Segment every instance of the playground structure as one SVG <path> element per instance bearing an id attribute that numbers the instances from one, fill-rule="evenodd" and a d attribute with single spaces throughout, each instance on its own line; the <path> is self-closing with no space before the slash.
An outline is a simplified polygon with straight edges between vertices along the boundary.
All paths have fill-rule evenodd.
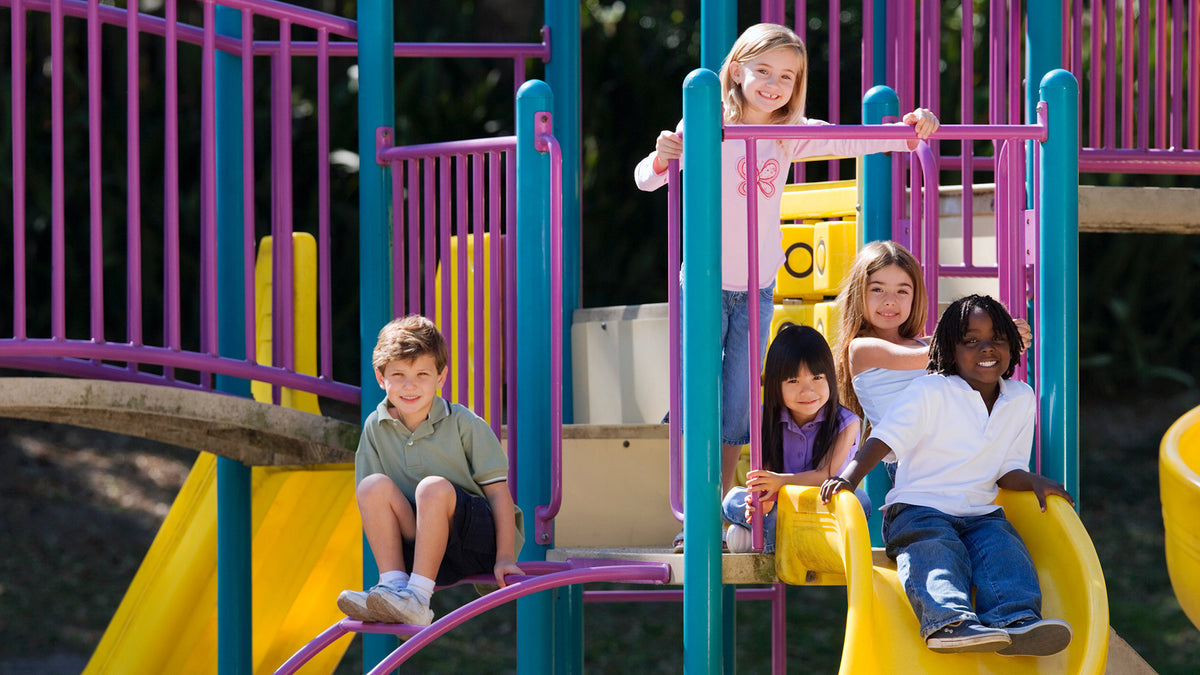
<path id="1" fill-rule="evenodd" d="M 174 1 L 166 4 L 164 17 L 141 16 L 94 2 L 34 0 L 2 0 L 10 10 L 13 40 L 13 310 L 12 337 L 0 340 L 0 366 L 126 383 L 135 388 L 124 405 L 113 406 L 135 417 L 146 412 L 132 404 L 142 390 L 156 400 L 164 389 L 182 389 L 201 398 L 218 396 L 211 391 L 248 397 L 250 380 L 267 383 L 272 401 L 282 402 L 288 389 L 360 405 L 365 412 L 373 408 L 375 398 L 333 378 L 332 299 L 336 297 L 328 256 L 331 246 L 329 148 L 330 119 L 327 98 L 331 59 L 358 58 L 360 93 L 359 131 L 361 224 L 359 287 L 363 342 L 369 342 L 378 326 L 394 314 L 418 310 L 438 317 L 452 344 L 452 372 L 444 395 L 469 403 L 506 436 L 512 465 L 510 484 L 525 512 L 531 515 L 522 565 L 537 576 L 473 605 L 466 614 L 518 596 L 520 632 L 518 654 L 523 670 L 578 670 L 582 663 L 552 662 L 547 642 L 581 619 L 578 609 L 565 611 L 551 605 L 548 590 L 571 599 L 581 596 L 583 583 L 615 580 L 684 583 L 686 668 L 690 673 L 711 670 L 734 658 L 722 645 L 722 560 L 716 519 L 689 518 L 688 551 L 672 564 L 643 559 L 622 561 L 618 556 L 603 556 L 608 562 L 588 562 L 595 554 L 541 562 L 554 556 L 554 520 L 561 494 L 561 417 L 570 407 L 569 343 L 563 319 L 576 307 L 578 282 L 570 276 L 579 266 L 570 251 L 577 251 L 578 194 L 561 186 L 578 184 L 578 139 L 572 137 L 579 118 L 578 82 L 569 65 L 577 62 L 578 44 L 571 44 L 569 27 L 579 22 L 569 3 L 547 2 L 548 37 L 540 44 L 475 46 L 393 45 L 390 14 L 384 3 L 362 3 L 358 23 L 286 5 L 237 0 L 203 3 L 203 28 L 179 24 Z M 959 158 L 939 155 L 936 147 L 917 153 L 910 168 L 899 159 L 872 157 L 863 160 L 860 241 L 886 237 L 902 240 L 921 257 L 933 282 L 960 273 L 969 277 L 998 276 L 999 293 L 1019 315 L 1025 311 L 1025 297 L 1034 297 L 1040 365 L 1055 364 L 1054 372 L 1041 371 L 1037 378 L 1043 401 L 1038 468 L 1078 491 L 1074 410 L 1076 358 L 1068 332 L 1075 323 L 1072 226 L 1078 219 L 1071 193 L 1078 171 L 1088 166 L 1092 170 L 1197 171 L 1196 105 L 1189 105 L 1189 118 L 1173 107 L 1168 122 L 1156 123 L 1155 134 L 1134 129 L 1131 116 L 1119 117 L 1098 83 L 1091 88 L 1091 133 L 1082 153 L 1075 153 L 1075 119 L 1059 113 L 1075 101 L 1073 83 L 1061 73 L 1048 81 L 1058 100 L 1031 94 L 1055 65 L 1067 66 L 1081 79 L 1082 5 L 1027 21 L 1030 56 L 1025 77 L 1030 89 L 1020 90 L 1020 25 L 1008 21 L 998 2 L 991 7 L 992 41 L 1006 56 L 992 59 L 990 81 L 1001 82 L 988 127 L 946 124 L 937 138 L 962 141 L 964 150 Z M 126 236 L 126 305 L 114 319 L 125 326 L 122 340 L 111 339 L 113 317 L 105 314 L 106 286 L 115 285 L 103 252 L 112 246 L 102 225 L 101 162 L 105 160 L 97 135 L 90 138 L 87 150 L 92 207 L 87 239 L 93 263 L 87 272 L 91 312 L 84 332 L 68 321 L 68 302 L 84 294 L 68 288 L 69 276 L 61 263 L 65 247 L 84 240 L 68 227 L 63 208 L 68 176 L 64 140 L 64 82 L 61 76 L 51 78 L 53 151 L 43 176 L 33 169 L 25 152 L 26 44 L 26 14 L 50 14 L 52 73 L 63 73 L 62 26 L 87 25 L 89 69 L 95 63 L 97 77 L 88 77 L 88 104 L 94 130 L 99 125 L 101 26 L 124 26 L 129 52 L 137 55 L 139 40 L 147 35 L 164 37 L 169 73 L 165 89 L 168 100 L 178 95 L 178 73 L 174 71 L 180 45 L 201 49 L 204 103 L 200 118 L 206 140 L 200 147 L 202 198 L 198 222 L 181 222 L 181 204 L 177 201 L 183 152 L 178 146 L 179 129 L 168 126 L 164 183 L 165 206 L 161 270 L 137 248 L 143 223 L 139 209 L 142 172 L 135 159 L 127 162 L 130 189 Z M 282 631 L 292 648 L 266 648 L 259 626 L 250 626 L 247 606 L 283 617 L 318 613 L 290 602 L 310 603 L 311 608 L 331 606 L 333 594 L 309 586 L 297 575 L 298 589 L 287 598 L 269 602 L 251 593 L 251 531 L 289 530 L 312 521 L 303 518 L 271 526 L 256 517 L 259 479 L 248 467 L 253 464 L 318 464 L 346 458 L 353 445 L 341 431 L 324 437 L 322 459 L 238 452 L 239 445 L 261 430 L 253 421 L 232 423 L 244 431 L 215 440 L 211 429 L 181 430 L 171 441 L 196 448 L 203 439 L 222 454 L 211 474 L 219 486 L 207 494 L 206 519 L 214 521 L 221 560 L 213 561 L 222 585 L 210 584 L 204 592 L 216 597 L 217 615 L 209 621 L 208 646 L 220 642 L 220 672 L 239 670 L 250 662 L 269 670 L 316 632 L 305 628 Z M 523 87 L 517 105 L 517 136 L 412 148 L 392 148 L 386 129 L 394 117 L 391 61 L 395 56 L 446 55 L 513 59 L 514 90 L 524 79 L 525 58 L 545 59 L 549 86 L 536 82 Z M 292 158 L 288 141 L 293 132 L 289 103 L 292 59 L 315 57 L 319 92 L 315 133 L 324 140 L 315 172 L 318 176 L 316 318 L 310 322 L 297 318 L 291 241 L 293 232 Z M 873 51 L 864 68 L 863 84 L 893 83 L 896 97 L 870 97 L 864 103 L 864 123 L 879 122 L 918 99 L 937 99 L 936 55 L 935 44 L 921 46 L 923 70 L 912 69 L 916 14 L 903 6 L 893 21 L 883 21 L 883 2 L 864 5 L 864 20 Z M 256 330 L 253 271 L 256 226 L 255 201 L 255 181 L 239 168 L 254 165 L 254 60 L 260 58 L 271 60 L 272 207 L 271 220 L 273 279 L 272 352 L 267 360 L 259 350 L 262 334 Z M 690 462 L 685 475 L 674 469 L 671 504 L 677 512 L 717 512 L 711 500 L 715 433 L 703 426 L 711 414 L 684 414 L 690 446 L 671 455 L 677 462 L 681 451 L 705 461 Z M 937 176 L 944 170 L 959 170 L 963 177 L 962 265 L 939 263 Z M 971 198 L 975 171 L 995 174 L 997 261 L 974 265 Z M 685 118 L 699 120 L 688 124 L 688 156 L 699 162 L 706 144 L 720 138 L 720 124 L 712 119 L 712 91 L 695 93 L 712 85 L 700 74 L 685 87 Z M 54 205 L 44 207 L 49 216 L 49 265 L 28 265 L 33 257 L 26 200 L 30 176 L 51 183 Z M 1174 3 L 1172 57 L 1156 61 L 1175 92 L 1173 106 L 1194 98 L 1200 86 L 1182 86 L 1182 25 L 1196 35 L 1197 8 L 1181 19 L 1181 3 Z M 161 346 L 148 345 L 141 317 L 151 310 L 141 307 L 144 278 L 160 273 L 164 279 L 161 315 L 164 332 Z M 699 244 L 715 223 L 698 219 L 684 224 L 689 234 L 687 274 L 701 275 L 714 269 L 716 251 Z M 683 344 L 694 382 L 717 381 L 703 374 L 703 363 L 712 364 L 712 350 L 699 335 L 677 324 L 670 344 Z M 703 65 L 714 69 L 734 34 L 733 27 L 705 15 Z M 700 182 L 704 170 L 684 172 L 682 215 L 720 212 L 709 205 L 687 201 L 717 194 L 714 184 Z M 1105 633 L 1087 630 L 1067 658 L 1091 668 L 1102 668 Z M 51 292 L 46 329 L 28 313 L 29 279 L 42 276 Z M 290 338 L 308 331 L 318 334 L 319 358 L 308 375 L 297 361 L 297 346 Z M 685 398 L 671 405 L 673 410 L 711 411 L 716 403 L 707 386 L 688 386 Z M 402 651 L 389 656 L 382 640 L 368 645 L 368 659 L 396 662 L 437 634 L 434 630 L 407 641 Z M 858 542 L 842 551 L 843 564 L 862 564 L 864 526 L 840 521 L 839 533 Z M 137 89 L 131 87 L 127 121 L 131 148 L 138 149 Z M 688 312 L 701 326 L 713 312 L 703 291 L 690 295 L 689 300 L 701 303 Z M 253 34 L 261 29 L 251 16 L 279 21 L 277 41 Z M 346 525 L 330 525 L 328 538 L 333 549 L 346 550 Z M 981 673 L 1032 668 L 1023 659 L 992 666 L 980 663 Z M 342 492 L 341 506 L 349 502 L 344 471 L 339 487 L 301 489 L 305 494 Z M 855 573 L 844 573 L 852 607 L 858 597 L 850 584 L 886 572 Z M 892 133 L 845 125 L 821 132 L 846 135 Z M 969 148 L 981 138 L 997 145 L 992 157 L 976 157 Z M 192 244 L 199 252 L 199 272 L 192 278 L 183 250 Z M 1092 6 L 1093 30 L 1113 12 L 1112 3 Z M 782 4 L 764 3 L 764 18 L 786 21 Z M 182 539 L 212 555 L 211 539 L 187 534 Z M 1086 536 L 1072 539 L 1079 560 L 1087 561 Z M 1055 203 L 1041 200 L 1038 180 L 1061 198 Z M 18 399 L 4 410 L 31 417 L 44 413 L 23 409 Z M 939 25 L 937 13 L 922 2 L 921 20 Z M 1074 41 L 1047 48 L 1037 41 L 1070 35 Z M 1091 63 L 1113 58 L 1114 49 L 1093 52 Z M 302 26 L 315 40 L 293 40 L 292 32 Z M 679 415 L 672 415 L 670 439 L 679 439 Z M 267 424 L 268 430 L 304 419 L 296 416 Z M 127 58 L 128 73 L 137 79 L 139 59 Z M 370 382 L 369 360 L 363 360 L 360 382 Z M 1047 101 L 1046 118 L 1039 118 L 1034 107 L 1038 101 Z M 183 324 L 200 325 L 196 336 L 181 334 Z M 453 626 L 458 616 L 439 620 L 438 632 Z M 1125 59 L 1140 75 L 1149 62 Z M 1121 119 L 1124 145 L 1117 142 L 1114 119 Z M 921 73 L 922 96 L 916 96 L 912 77 Z M 1193 80 L 1196 72 L 1196 44 L 1189 51 Z M 1069 521 L 1073 515 L 1056 506 L 1056 519 Z M 754 581 L 774 581 L 773 573 L 750 575 Z M 341 630 L 375 630 L 340 621 Z M 194 290 L 201 300 L 199 309 L 186 302 Z M 907 203 L 895 185 L 907 186 L 911 196 Z M 148 606 L 130 613 L 149 619 Z M 974 120 L 976 116 L 966 107 L 961 119 Z M 1103 598 L 1102 583 L 1089 599 Z M 464 368 L 467 363 L 492 364 L 488 367 Z M 884 611 L 887 624 L 899 611 Z M 881 56 L 884 52 L 899 54 L 891 62 Z M 679 237 L 679 225 L 672 225 L 670 237 Z M 334 578 L 331 587 L 353 585 Z M 1042 148 L 1027 153 L 1025 141 Z M 279 486 L 264 491 L 270 495 L 285 491 Z M 380 632 L 411 633 L 400 627 Z M 181 661 L 155 667 L 171 670 Z M 100 407 L 89 398 L 80 405 Z M 1066 593 L 1070 602 L 1085 597 Z M 974 39 L 964 30 L 964 45 Z M 1143 95 L 1137 105 L 1151 105 Z M 253 657 L 248 636 L 254 635 Z M 201 649 L 211 660 L 212 648 Z M 1126 37 L 1135 28 L 1125 24 Z M 827 117 L 837 122 L 836 109 Z M 391 240 L 390 249 L 377 243 Z M 1115 22 L 1103 25 L 1115 32 Z M 333 569 L 318 563 L 313 569 Z M 1099 568 L 1087 568 L 1093 578 Z M 159 409 L 160 420 L 170 416 Z M 936 282 L 929 287 L 936 298 Z"/>

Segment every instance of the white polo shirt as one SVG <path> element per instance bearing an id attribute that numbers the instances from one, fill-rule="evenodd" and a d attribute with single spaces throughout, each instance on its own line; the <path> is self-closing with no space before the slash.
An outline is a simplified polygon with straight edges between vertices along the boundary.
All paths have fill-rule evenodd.
<path id="1" fill-rule="evenodd" d="M 1001 380 L 999 396 L 989 415 L 981 395 L 959 377 L 934 374 L 917 378 L 898 396 L 871 435 L 887 443 L 893 449 L 898 461 L 895 487 L 888 492 L 884 507 L 896 503 L 927 506 L 955 516 L 977 516 L 992 512 L 998 491 L 996 481 L 1009 471 L 1028 468 L 1033 436 L 1037 395 L 1022 381 Z"/>

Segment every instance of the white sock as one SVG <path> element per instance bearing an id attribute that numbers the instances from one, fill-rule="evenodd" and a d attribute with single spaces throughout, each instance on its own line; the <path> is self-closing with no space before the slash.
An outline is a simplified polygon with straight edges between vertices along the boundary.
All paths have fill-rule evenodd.
<path id="1" fill-rule="evenodd" d="M 411 574 L 407 587 L 422 604 L 428 605 L 435 588 L 435 581 L 418 574 Z"/>
<path id="2" fill-rule="evenodd" d="M 380 578 L 380 582 L 396 588 L 405 588 L 409 582 L 410 577 L 409 574 L 401 570 L 390 570 L 381 573 Z"/>

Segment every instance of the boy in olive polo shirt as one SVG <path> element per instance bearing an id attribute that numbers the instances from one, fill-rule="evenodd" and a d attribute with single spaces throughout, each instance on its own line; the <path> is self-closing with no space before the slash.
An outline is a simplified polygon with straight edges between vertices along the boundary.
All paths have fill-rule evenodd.
<path id="1" fill-rule="evenodd" d="M 445 381 L 448 349 L 437 327 L 425 317 L 411 315 L 391 321 L 381 330 L 372 356 L 378 383 L 387 395 L 365 422 L 356 457 L 356 494 L 364 532 L 381 574 L 379 582 L 368 591 L 344 590 L 338 597 L 338 608 L 351 618 L 362 621 L 429 625 L 434 617 L 429 603 L 436 584 L 448 585 L 472 574 L 493 573 L 499 586 L 505 586 L 505 575 L 524 573 L 514 562 L 523 540 L 522 514 L 514 504 L 507 486 L 507 460 L 500 443 L 486 422 L 462 405 L 450 403 L 435 394 Z"/>

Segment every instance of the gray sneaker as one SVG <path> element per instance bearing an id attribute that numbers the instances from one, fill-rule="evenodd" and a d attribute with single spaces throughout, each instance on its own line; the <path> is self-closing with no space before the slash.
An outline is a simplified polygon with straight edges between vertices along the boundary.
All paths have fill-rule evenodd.
<path id="1" fill-rule="evenodd" d="M 385 584 L 378 584 L 368 591 L 347 590 L 340 593 L 337 600 L 337 606 L 348 618 L 364 622 L 374 622 L 378 621 L 367 605 L 367 599 L 370 592 Z"/>
<path id="2" fill-rule="evenodd" d="M 987 627 L 976 621 L 961 621 L 943 627 L 926 637 L 927 647 L 932 651 L 939 653 L 987 652 L 995 652 L 1009 646 L 1011 640 L 1007 632 L 1003 629 Z"/>
<path id="3" fill-rule="evenodd" d="M 1067 647 L 1072 639 L 1072 629 L 1065 621 L 1050 619 L 1035 619 L 1030 618 L 1013 623 L 1004 629 L 1011 639 L 1011 646 L 999 650 L 999 654 L 1009 656 L 1046 656 L 1058 653 Z"/>
<path id="4" fill-rule="evenodd" d="M 367 606 L 377 621 L 392 623 L 415 625 L 428 625 L 432 623 L 433 617 L 433 611 L 428 605 L 421 603 L 408 588 L 400 589 L 383 586 L 377 586 L 369 592 L 367 599 Z"/>

